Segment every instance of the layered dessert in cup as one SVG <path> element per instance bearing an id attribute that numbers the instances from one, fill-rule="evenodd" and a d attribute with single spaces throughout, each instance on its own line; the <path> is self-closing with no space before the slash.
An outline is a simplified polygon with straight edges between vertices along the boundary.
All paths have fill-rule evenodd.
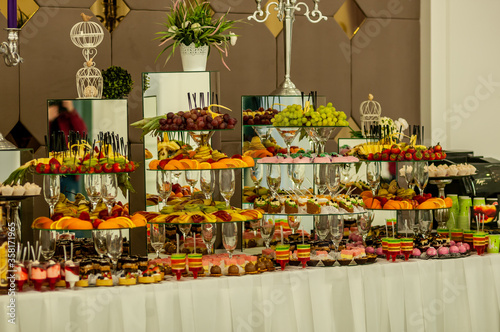
<path id="1" fill-rule="evenodd" d="M 59 262 L 60 266 L 60 277 L 58 281 L 56 282 L 55 286 L 58 287 L 67 287 L 65 280 L 65 268 L 64 261 L 60 261 L 62 262 Z"/>
<path id="2" fill-rule="evenodd" d="M 413 252 L 413 238 L 402 238 L 401 241 L 401 251 L 403 254 L 405 258 L 405 261 L 408 261 L 410 256 Z"/>
<path id="3" fill-rule="evenodd" d="M 460 229 L 452 229 L 451 232 L 451 240 L 457 242 L 462 242 L 463 240 L 463 236 L 464 232 Z"/>
<path id="4" fill-rule="evenodd" d="M 473 246 L 473 241 L 474 231 L 468 230 L 464 230 L 463 235 L 463 242 L 466 243 L 471 247 Z"/>
<path id="5" fill-rule="evenodd" d="M 449 238 L 449 230 L 447 229 L 438 229 L 437 232 L 438 238 L 440 238 L 444 239 Z"/>
<path id="6" fill-rule="evenodd" d="M 75 262 L 71 260 L 69 260 L 65 262 L 64 270 L 65 272 L 65 276 L 66 288 L 74 288 L 75 285 L 78 280 L 79 282 L 80 276 L 80 266 L 79 262 Z"/>
<path id="7" fill-rule="evenodd" d="M 392 257 L 392 261 L 395 262 L 397 256 L 401 251 L 401 240 L 392 238 L 391 238 L 389 239 L 388 240 L 388 252 L 391 257 Z"/>
<path id="8" fill-rule="evenodd" d="M 384 255 L 386 255 L 387 260 L 391 259 L 388 251 L 388 242 L 389 238 L 383 238 L 381 239 L 382 245 L 382 251 Z"/>
<path id="9" fill-rule="evenodd" d="M 15 266 L 15 279 L 17 286 L 19 292 L 23 291 L 23 286 L 28 280 L 28 270 L 23 263 L 19 262 L 17 262 Z"/>
<path id="10" fill-rule="evenodd" d="M 487 244 L 487 234 L 484 232 L 478 232 L 473 235 L 473 245 L 474 247 L 477 251 L 478 255 L 482 255 L 485 251 Z"/>
<path id="11" fill-rule="evenodd" d="M 188 265 L 189 271 L 193 273 L 194 280 L 195 279 L 196 279 L 200 270 L 203 268 L 202 259 L 202 254 L 193 253 L 188 255 Z"/>
<path id="12" fill-rule="evenodd" d="M 276 262 L 281 266 L 281 270 L 284 270 L 286 265 L 290 260 L 290 245 L 286 244 L 280 244 L 276 246 Z"/>
<path id="13" fill-rule="evenodd" d="M 297 259 L 302 263 L 302 267 L 305 268 L 308 260 L 309 261 L 310 260 L 311 250 L 310 244 L 299 244 L 298 243 L 296 253 L 297 251 Z"/>
<path id="14" fill-rule="evenodd" d="M 186 254 L 184 253 L 180 253 L 178 254 L 172 254 L 171 259 L 171 264 L 173 273 L 175 273 L 178 281 L 182 277 L 182 273 L 186 270 Z"/>
<path id="15" fill-rule="evenodd" d="M 60 280 L 61 276 L 61 269 L 60 264 L 52 260 L 51 259 L 48 263 L 47 270 L 47 279 L 49 283 L 50 290 L 54 290 L 56 286 L 56 283 Z"/>
<path id="16" fill-rule="evenodd" d="M 33 283 L 35 290 L 40 291 L 42 290 L 42 284 L 46 281 L 47 277 L 47 270 L 45 264 L 41 264 L 40 262 L 36 261 L 34 261 L 31 267 L 31 275 L 30 279 Z"/>
<path id="17" fill-rule="evenodd" d="M 87 259 L 80 262 L 80 280 L 76 282 L 76 287 L 88 287 L 89 285 L 89 279 L 90 275 L 94 273 L 94 265 L 92 261 Z"/>

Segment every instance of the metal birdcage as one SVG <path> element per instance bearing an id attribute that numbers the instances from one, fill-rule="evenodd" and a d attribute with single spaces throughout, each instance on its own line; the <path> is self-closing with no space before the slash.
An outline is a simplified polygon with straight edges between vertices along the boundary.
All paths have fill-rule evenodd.
<path id="1" fill-rule="evenodd" d="M 95 63 L 93 60 L 97 53 L 96 47 L 102 42 L 104 34 L 100 24 L 90 21 L 91 17 L 82 13 L 83 22 L 79 22 L 73 26 L 70 33 L 70 37 L 73 43 L 78 47 L 82 49 L 82 53 L 85 60 L 84 66 L 76 73 L 76 80 L 78 95 L 79 98 L 94 98 L 98 99 L 102 98 L 103 82 L 101 71 L 95 67 Z"/>
<path id="2" fill-rule="evenodd" d="M 373 100 L 374 96 L 371 94 L 369 94 L 369 99 L 361 104 L 360 109 L 361 129 L 363 137 L 366 137 L 366 131 L 365 133 L 366 128 L 370 128 L 371 125 L 378 125 L 379 123 L 381 112 L 381 107 L 379 103 Z"/>

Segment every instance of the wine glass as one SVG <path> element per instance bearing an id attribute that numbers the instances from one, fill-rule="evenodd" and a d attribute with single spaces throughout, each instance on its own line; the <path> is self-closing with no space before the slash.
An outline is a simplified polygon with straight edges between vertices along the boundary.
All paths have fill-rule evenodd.
<path id="1" fill-rule="evenodd" d="M 366 164 L 366 175 L 367 181 L 372 191 L 373 194 L 375 197 L 377 189 L 380 183 L 381 163 L 379 162 L 369 162 L 367 163 Z"/>
<path id="2" fill-rule="evenodd" d="M 56 231 L 44 230 L 39 230 L 39 238 L 41 249 L 41 253 L 45 261 L 49 261 L 53 256 L 55 252 L 56 246 L 57 233 Z"/>
<path id="3" fill-rule="evenodd" d="M 217 233 L 217 224 L 213 223 L 207 223 L 201 225 L 201 231 L 202 239 L 205 244 L 207 248 L 208 254 L 212 253 L 213 246 L 215 242 Z"/>
<path id="4" fill-rule="evenodd" d="M 166 239 L 165 225 L 163 224 L 150 224 L 150 241 L 151 245 L 156 252 L 156 258 L 160 258 L 160 252 L 163 247 L 165 243 Z"/>
<path id="5" fill-rule="evenodd" d="M 298 134 L 300 130 L 300 128 L 296 127 L 288 127 L 284 128 L 276 128 L 277 131 L 283 139 L 286 145 L 287 151 L 287 155 L 290 156 L 290 147 L 295 138 Z"/>
<path id="6" fill-rule="evenodd" d="M 420 195 L 423 195 L 429 179 L 429 175 L 428 171 L 427 162 L 417 162 L 415 163 L 414 172 L 414 176 L 416 184 L 419 189 L 420 193 Z"/>
<path id="7" fill-rule="evenodd" d="M 105 253 L 106 255 L 107 253 L 106 240 L 106 231 L 104 230 L 93 230 L 92 232 L 92 236 L 95 250 L 100 257 L 102 260 Z"/>
<path id="8" fill-rule="evenodd" d="M 106 242 L 107 254 L 113 264 L 113 268 L 115 272 L 116 270 L 118 260 L 122 253 L 123 249 L 123 238 L 121 230 L 106 230 Z"/>
<path id="9" fill-rule="evenodd" d="M 331 215 L 331 221 L 330 225 L 331 229 L 330 230 L 332 237 L 332 241 L 336 251 L 338 252 L 340 242 L 342 241 L 344 229 L 344 220 L 342 215 Z"/>
<path id="10" fill-rule="evenodd" d="M 228 253 L 231 260 L 233 253 L 236 248 L 237 244 L 238 231 L 238 227 L 236 222 L 225 222 L 223 223 L 222 224 L 222 238 L 224 247 Z"/>
<path id="11" fill-rule="evenodd" d="M 54 208 L 59 199 L 60 193 L 60 177 L 57 175 L 44 175 L 44 180 L 43 185 L 44 195 L 45 201 L 49 204 L 50 210 L 50 218 L 54 213 Z"/>
<path id="12" fill-rule="evenodd" d="M 260 229 L 261 225 L 261 219 L 257 219 L 257 220 L 248 221 L 248 224 L 250 227 L 254 232 L 254 236 L 257 237 L 257 230 Z"/>
<path id="13" fill-rule="evenodd" d="M 314 174 L 315 184 L 319 195 L 323 195 L 324 193 L 327 189 L 327 172 L 329 164 L 316 164 L 315 166 L 314 164 L 315 170 Z"/>
<path id="14" fill-rule="evenodd" d="M 292 165 L 288 165 L 288 172 L 291 179 L 294 184 L 296 189 L 300 192 L 302 183 L 304 182 L 305 174 L 305 167 L 307 167 L 303 164 L 290 164 Z"/>
<path id="15" fill-rule="evenodd" d="M 260 183 L 262 182 L 264 170 L 262 164 L 256 163 L 255 166 L 250 169 L 251 174 L 250 175 L 252 181 L 255 187 L 255 191 L 256 195 L 259 195 L 259 191 Z"/>
<path id="16" fill-rule="evenodd" d="M 375 215 L 373 211 L 367 211 L 359 217 L 356 222 L 357 224 L 358 230 L 363 239 L 363 243 L 366 247 L 366 239 L 371 228 L 371 225 L 374 219 Z"/>
<path id="17" fill-rule="evenodd" d="M 187 183 L 191 186 L 191 196 L 195 195 L 194 194 L 195 185 L 198 183 L 199 177 L 199 171 L 185 171 L 185 179 Z"/>
<path id="18" fill-rule="evenodd" d="M 201 171 L 200 172 L 200 183 L 201 189 L 204 194 L 206 199 L 211 199 L 213 193 L 215 188 L 215 171 L 213 170 L 203 170 Z"/>
<path id="19" fill-rule="evenodd" d="M 172 189 L 171 172 L 165 171 L 157 171 L 156 174 L 156 183 L 157 191 L 163 202 L 165 207 L 167 205 L 167 201 L 172 191 Z"/>
<path id="20" fill-rule="evenodd" d="M 406 165 L 404 171 L 405 169 L 404 176 L 405 180 L 407 184 L 407 188 L 410 189 L 414 189 L 415 185 L 414 168 L 414 167 L 410 165 Z"/>
<path id="21" fill-rule="evenodd" d="M 263 217 L 261 228 L 261 236 L 264 241 L 266 248 L 269 249 L 270 247 L 270 243 L 273 238 L 275 230 L 275 224 L 274 217 L 269 217 L 267 220 L 265 216 Z"/>
<path id="22" fill-rule="evenodd" d="M 220 193 L 223 197 L 226 203 L 226 207 L 230 208 L 230 200 L 233 195 L 235 191 L 235 174 L 234 169 L 224 169 L 219 171 L 219 187 Z"/>
<path id="23" fill-rule="evenodd" d="M 118 188 L 117 178 L 116 174 L 106 174 L 101 176 L 101 191 L 102 197 L 108 209 L 108 215 L 111 216 L 112 209 L 116 196 L 117 198 Z"/>
<path id="24" fill-rule="evenodd" d="M 189 233 L 190 231 L 191 233 L 191 224 L 179 224 L 179 229 L 181 232 L 185 243 Z"/>
<path id="25" fill-rule="evenodd" d="M 271 191 L 272 195 L 270 196 L 275 197 L 276 197 L 279 189 L 281 185 L 281 165 L 279 164 L 269 164 L 268 163 L 266 172 L 267 174 L 266 180 L 268 187 Z"/>
<path id="26" fill-rule="evenodd" d="M 291 230 L 292 230 L 292 234 L 295 234 L 298 229 L 300 226 L 302 218 L 301 216 L 288 216 L 288 224 Z"/>
<path id="27" fill-rule="evenodd" d="M 101 198 L 101 175 L 97 174 L 89 174 L 84 176 L 85 189 L 87 194 L 88 199 L 91 203 L 92 205 L 92 211 L 94 211 L 100 198 Z"/>
<path id="28" fill-rule="evenodd" d="M 425 237 L 427 238 L 432 229 L 433 221 L 433 214 L 432 210 L 417 210 L 419 229 L 420 233 Z"/>
<path id="29" fill-rule="evenodd" d="M 326 182 L 327 188 L 329 192 L 332 199 L 334 195 L 338 190 L 340 186 L 340 178 L 339 165 L 331 164 L 330 163 L 327 167 Z"/>
<path id="30" fill-rule="evenodd" d="M 330 232 L 330 216 L 328 215 L 316 215 L 318 216 L 314 216 L 314 222 L 316 233 L 317 234 L 320 241 L 324 241 L 326 239 Z"/>

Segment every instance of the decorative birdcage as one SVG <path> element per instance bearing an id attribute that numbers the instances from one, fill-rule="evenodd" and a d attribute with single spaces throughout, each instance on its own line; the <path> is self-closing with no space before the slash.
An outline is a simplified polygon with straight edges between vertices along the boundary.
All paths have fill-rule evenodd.
<path id="1" fill-rule="evenodd" d="M 91 98 L 98 99 L 102 98 L 103 84 L 103 80 L 101 72 L 98 68 L 95 67 L 95 63 L 91 59 L 85 63 L 83 68 L 82 68 L 77 72 L 76 79 L 77 87 L 79 98 Z"/>
<path id="2" fill-rule="evenodd" d="M 90 21 L 91 17 L 83 13 L 81 14 L 83 21 L 76 24 L 71 28 L 70 36 L 73 43 L 78 47 L 82 49 L 82 54 L 85 60 L 84 66 L 77 72 L 76 79 L 78 95 L 79 98 L 102 98 L 103 82 L 102 75 L 99 69 L 96 68 L 93 60 L 97 54 L 97 50 L 96 47 L 102 42 L 104 34 L 100 24 Z"/>
<path id="3" fill-rule="evenodd" d="M 360 109 L 361 129 L 363 137 L 366 137 L 366 129 L 373 125 L 378 125 L 379 123 L 381 112 L 381 107 L 379 103 L 373 100 L 374 96 L 371 94 L 368 95 L 369 99 L 361 104 Z"/>

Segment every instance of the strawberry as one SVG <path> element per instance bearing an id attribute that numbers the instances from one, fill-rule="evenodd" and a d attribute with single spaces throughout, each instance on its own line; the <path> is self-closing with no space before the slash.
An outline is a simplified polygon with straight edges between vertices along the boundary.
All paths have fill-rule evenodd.
<path id="1" fill-rule="evenodd" d="M 181 154 L 179 154 L 172 159 L 176 160 L 180 160 L 184 158 L 183 154 L 179 153 Z"/>
<path id="2" fill-rule="evenodd" d="M 413 156 L 413 159 L 417 161 L 422 160 L 423 158 L 423 154 L 421 150 L 417 150 Z"/>
<path id="3" fill-rule="evenodd" d="M 57 165 L 59 167 L 61 165 L 59 161 L 57 159 L 53 158 L 52 157 L 49 161 L 49 165 Z"/>
<path id="4" fill-rule="evenodd" d="M 436 152 L 435 154 L 436 158 L 436 160 L 441 160 L 442 158 L 442 154 L 440 152 Z"/>
<path id="5" fill-rule="evenodd" d="M 215 162 L 216 161 L 210 158 L 205 162 L 207 162 L 211 164 Z"/>
<path id="6" fill-rule="evenodd" d="M 52 163 L 54 164 L 50 164 L 49 171 L 52 174 L 59 174 L 59 172 L 60 164 L 58 164 Z"/>
<path id="7" fill-rule="evenodd" d="M 382 160 L 381 159 L 381 154 L 377 152 L 377 153 L 374 154 L 373 159 L 373 160 L 378 161 Z"/>
<path id="8" fill-rule="evenodd" d="M 122 166 L 118 163 L 114 163 L 112 166 L 113 172 L 115 173 L 119 173 L 123 172 L 123 170 Z"/>
<path id="9" fill-rule="evenodd" d="M 69 167 L 65 165 L 61 165 L 59 168 L 59 174 L 65 174 L 69 173 L 70 169 Z"/>
<path id="10" fill-rule="evenodd" d="M 389 157 L 390 160 L 392 161 L 396 161 L 399 155 L 400 154 L 396 154 L 392 153 Z"/>
<path id="11" fill-rule="evenodd" d="M 380 201 L 382 207 L 387 203 L 388 199 L 384 197 L 378 197 L 380 198 L 376 198 Z"/>
<path id="12" fill-rule="evenodd" d="M 436 154 L 433 152 L 431 152 L 430 157 L 429 161 L 430 160 L 435 160 L 436 158 Z"/>
<path id="13" fill-rule="evenodd" d="M 63 217 L 64 217 L 64 214 L 60 213 L 54 213 L 51 218 L 51 220 L 56 221 L 57 221 Z"/>
<path id="14" fill-rule="evenodd" d="M 139 165 L 137 162 L 137 164 L 132 161 L 129 162 L 130 166 L 130 171 L 132 172 L 136 170 L 136 169 Z"/>
<path id="15" fill-rule="evenodd" d="M 88 168 L 87 166 L 82 164 L 83 165 L 79 165 L 77 168 L 77 172 L 81 174 L 84 174 L 88 172 Z"/>
<path id="16" fill-rule="evenodd" d="M 404 161 L 405 159 L 405 155 L 403 153 L 399 153 L 401 154 L 398 154 L 397 159 L 397 161 Z"/>
<path id="17" fill-rule="evenodd" d="M 37 165 L 35 169 L 37 174 L 38 173 L 40 174 L 47 173 L 45 172 L 46 168 L 49 168 L 50 169 L 47 164 L 40 163 L 38 164 Z"/>
<path id="18" fill-rule="evenodd" d="M 434 152 L 441 152 L 442 150 L 442 146 L 441 148 L 440 143 L 438 143 L 434 148 Z"/>
<path id="19" fill-rule="evenodd" d="M 442 159 L 446 159 L 447 155 L 445 152 L 442 152 Z"/>
<path id="20" fill-rule="evenodd" d="M 405 158 L 407 161 L 411 161 L 413 158 L 413 154 L 408 152 L 405 154 Z"/>
<path id="21" fill-rule="evenodd" d="M 165 169 L 165 167 L 170 161 L 170 159 L 163 159 L 163 161 L 162 159 L 158 165 L 158 168 L 161 169 Z M 130 170 L 130 165 L 129 168 Z"/>
<path id="22" fill-rule="evenodd" d="M 389 153 L 387 153 L 383 152 L 381 156 L 381 160 L 384 161 L 388 161 L 389 159 Z"/>
<path id="23" fill-rule="evenodd" d="M 383 155 L 385 153 L 389 155 L 391 153 L 391 149 L 384 149 L 382 152 Z"/>
<path id="24" fill-rule="evenodd" d="M 398 145 L 394 144 L 395 145 L 392 145 L 391 149 L 391 153 L 393 154 L 397 154 L 396 155 L 400 153 L 401 151 Z"/>
<path id="25" fill-rule="evenodd" d="M 371 153 L 367 156 L 367 158 L 369 161 L 373 161 L 374 159 L 374 155 L 375 154 Z"/>
<path id="26" fill-rule="evenodd" d="M 111 173 L 113 171 L 113 167 L 112 165 L 108 163 L 104 163 L 103 167 L 101 168 L 103 168 L 103 172 L 106 173 Z"/>
<path id="27" fill-rule="evenodd" d="M 78 218 L 79 218 L 80 220 L 91 221 L 89 213 L 85 211 L 81 212 Z"/>
<path id="28" fill-rule="evenodd" d="M 242 156 L 240 154 L 236 154 L 231 157 L 234 159 L 242 159 Z"/>
<path id="29" fill-rule="evenodd" d="M 407 150 L 406 151 L 407 153 L 414 154 L 416 150 L 415 149 L 413 146 L 409 146 Z"/>
<path id="30" fill-rule="evenodd" d="M 100 164 L 96 164 L 94 168 L 95 168 L 95 173 L 97 173 L 98 174 L 103 172 L 103 165 Z"/>
<path id="31" fill-rule="evenodd" d="M 95 219 L 93 223 L 93 225 L 92 223 L 94 229 L 97 229 L 99 225 L 104 221 L 100 219 Z"/>
<path id="32" fill-rule="evenodd" d="M 266 148 L 268 151 L 274 155 L 275 154 L 275 150 L 276 150 L 274 146 L 270 146 Z"/>
<path id="33" fill-rule="evenodd" d="M 430 152 L 427 150 L 425 150 L 423 155 L 423 159 L 426 160 L 430 160 Z"/>

